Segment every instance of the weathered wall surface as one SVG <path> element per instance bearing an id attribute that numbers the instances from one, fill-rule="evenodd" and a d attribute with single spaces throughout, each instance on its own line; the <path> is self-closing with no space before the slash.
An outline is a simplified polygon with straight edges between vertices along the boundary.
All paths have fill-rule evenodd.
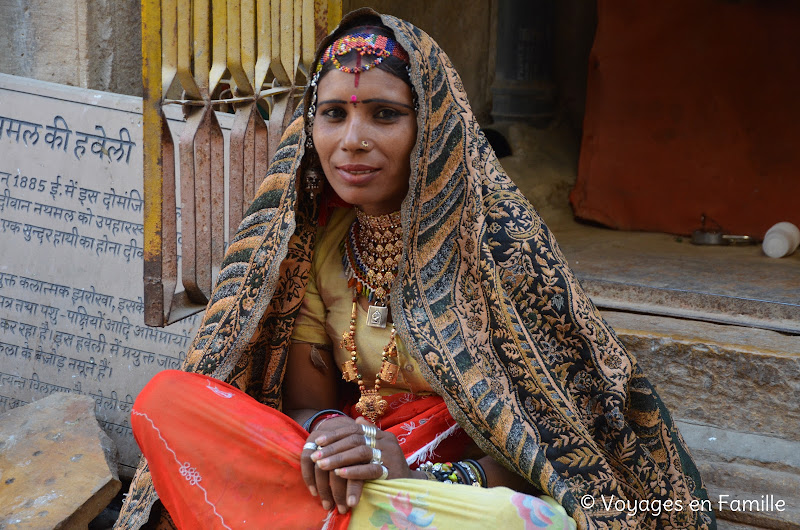
<path id="1" fill-rule="evenodd" d="M 0 0 L 0 46 L 5 52 L 0 55 L 0 72 L 79 87 L 132 95 L 141 95 L 141 34 L 140 1 L 134 0 Z"/>

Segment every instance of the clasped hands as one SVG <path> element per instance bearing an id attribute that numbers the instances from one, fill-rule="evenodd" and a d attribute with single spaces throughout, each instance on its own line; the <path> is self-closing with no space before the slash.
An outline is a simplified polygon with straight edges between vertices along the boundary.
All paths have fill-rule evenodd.
<path id="1" fill-rule="evenodd" d="M 335 503 L 340 513 L 345 513 L 359 502 L 365 480 L 405 478 L 412 478 L 414 473 L 408 466 L 396 437 L 391 433 L 378 429 L 364 418 L 354 419 L 344 416 L 324 420 L 309 436 L 301 454 L 301 469 L 303 478 L 313 496 L 319 496 L 324 509 L 331 510 Z"/>

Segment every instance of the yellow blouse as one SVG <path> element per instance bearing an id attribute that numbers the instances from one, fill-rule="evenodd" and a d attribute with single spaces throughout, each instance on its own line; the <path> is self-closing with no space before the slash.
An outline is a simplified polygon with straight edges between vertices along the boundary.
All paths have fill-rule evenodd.
<path id="1" fill-rule="evenodd" d="M 335 210 L 326 227 L 319 227 L 306 294 L 292 334 L 292 340 L 332 347 L 334 358 L 339 368 L 349 359 L 349 353 L 342 348 L 340 344 L 343 332 L 349 329 L 352 306 L 352 289 L 348 288 L 343 266 L 340 245 L 355 217 L 355 210 L 340 208 Z M 375 328 L 366 325 L 366 312 L 359 303 L 355 338 L 358 355 L 357 366 L 365 381 L 367 388 L 373 388 L 374 376 L 380 369 L 383 349 L 390 339 L 391 327 Z M 381 388 L 381 395 L 390 395 L 400 391 L 421 394 L 434 393 L 423 377 L 415 360 L 409 356 L 401 340 L 397 337 L 397 361 L 400 368 L 396 382 L 391 386 L 383 382 Z"/>

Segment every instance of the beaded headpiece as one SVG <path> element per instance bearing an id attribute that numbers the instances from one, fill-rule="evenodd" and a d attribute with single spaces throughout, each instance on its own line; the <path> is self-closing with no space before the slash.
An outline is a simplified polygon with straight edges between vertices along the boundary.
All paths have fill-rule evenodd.
<path id="1" fill-rule="evenodd" d="M 317 71 L 320 71 L 326 62 L 331 61 L 338 70 L 349 73 L 358 73 L 366 71 L 380 64 L 385 58 L 393 56 L 405 62 L 409 62 L 409 57 L 406 51 L 393 39 L 389 37 L 366 32 L 346 35 L 333 42 L 324 52 L 317 67 Z M 362 65 L 358 60 L 355 67 L 342 66 L 338 58 L 352 51 L 358 52 L 359 56 L 370 55 L 374 56 L 375 60 Z"/>

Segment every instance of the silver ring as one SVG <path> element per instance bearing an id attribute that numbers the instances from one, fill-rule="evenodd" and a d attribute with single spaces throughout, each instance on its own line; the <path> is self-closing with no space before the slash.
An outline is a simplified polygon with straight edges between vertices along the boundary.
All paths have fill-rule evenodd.
<path id="1" fill-rule="evenodd" d="M 382 458 L 382 454 L 380 450 L 376 448 L 372 448 L 372 458 L 370 462 L 369 463 L 382 465 L 383 463 Z"/>
<path id="2" fill-rule="evenodd" d="M 304 450 L 308 450 L 315 451 L 318 449 L 318 445 L 316 443 L 312 442 L 308 442 L 304 444 L 303 449 Z"/>
<path id="3" fill-rule="evenodd" d="M 366 445 L 371 448 L 375 448 L 376 446 L 376 438 L 364 435 Z"/>
<path id="4" fill-rule="evenodd" d="M 377 436 L 377 428 L 373 425 L 365 425 L 361 424 L 363 434 L 366 436 L 374 438 Z"/>
<path id="5" fill-rule="evenodd" d="M 387 467 L 382 464 L 381 463 L 382 473 L 378 478 L 378 480 L 386 480 L 388 477 L 389 471 Z"/>

